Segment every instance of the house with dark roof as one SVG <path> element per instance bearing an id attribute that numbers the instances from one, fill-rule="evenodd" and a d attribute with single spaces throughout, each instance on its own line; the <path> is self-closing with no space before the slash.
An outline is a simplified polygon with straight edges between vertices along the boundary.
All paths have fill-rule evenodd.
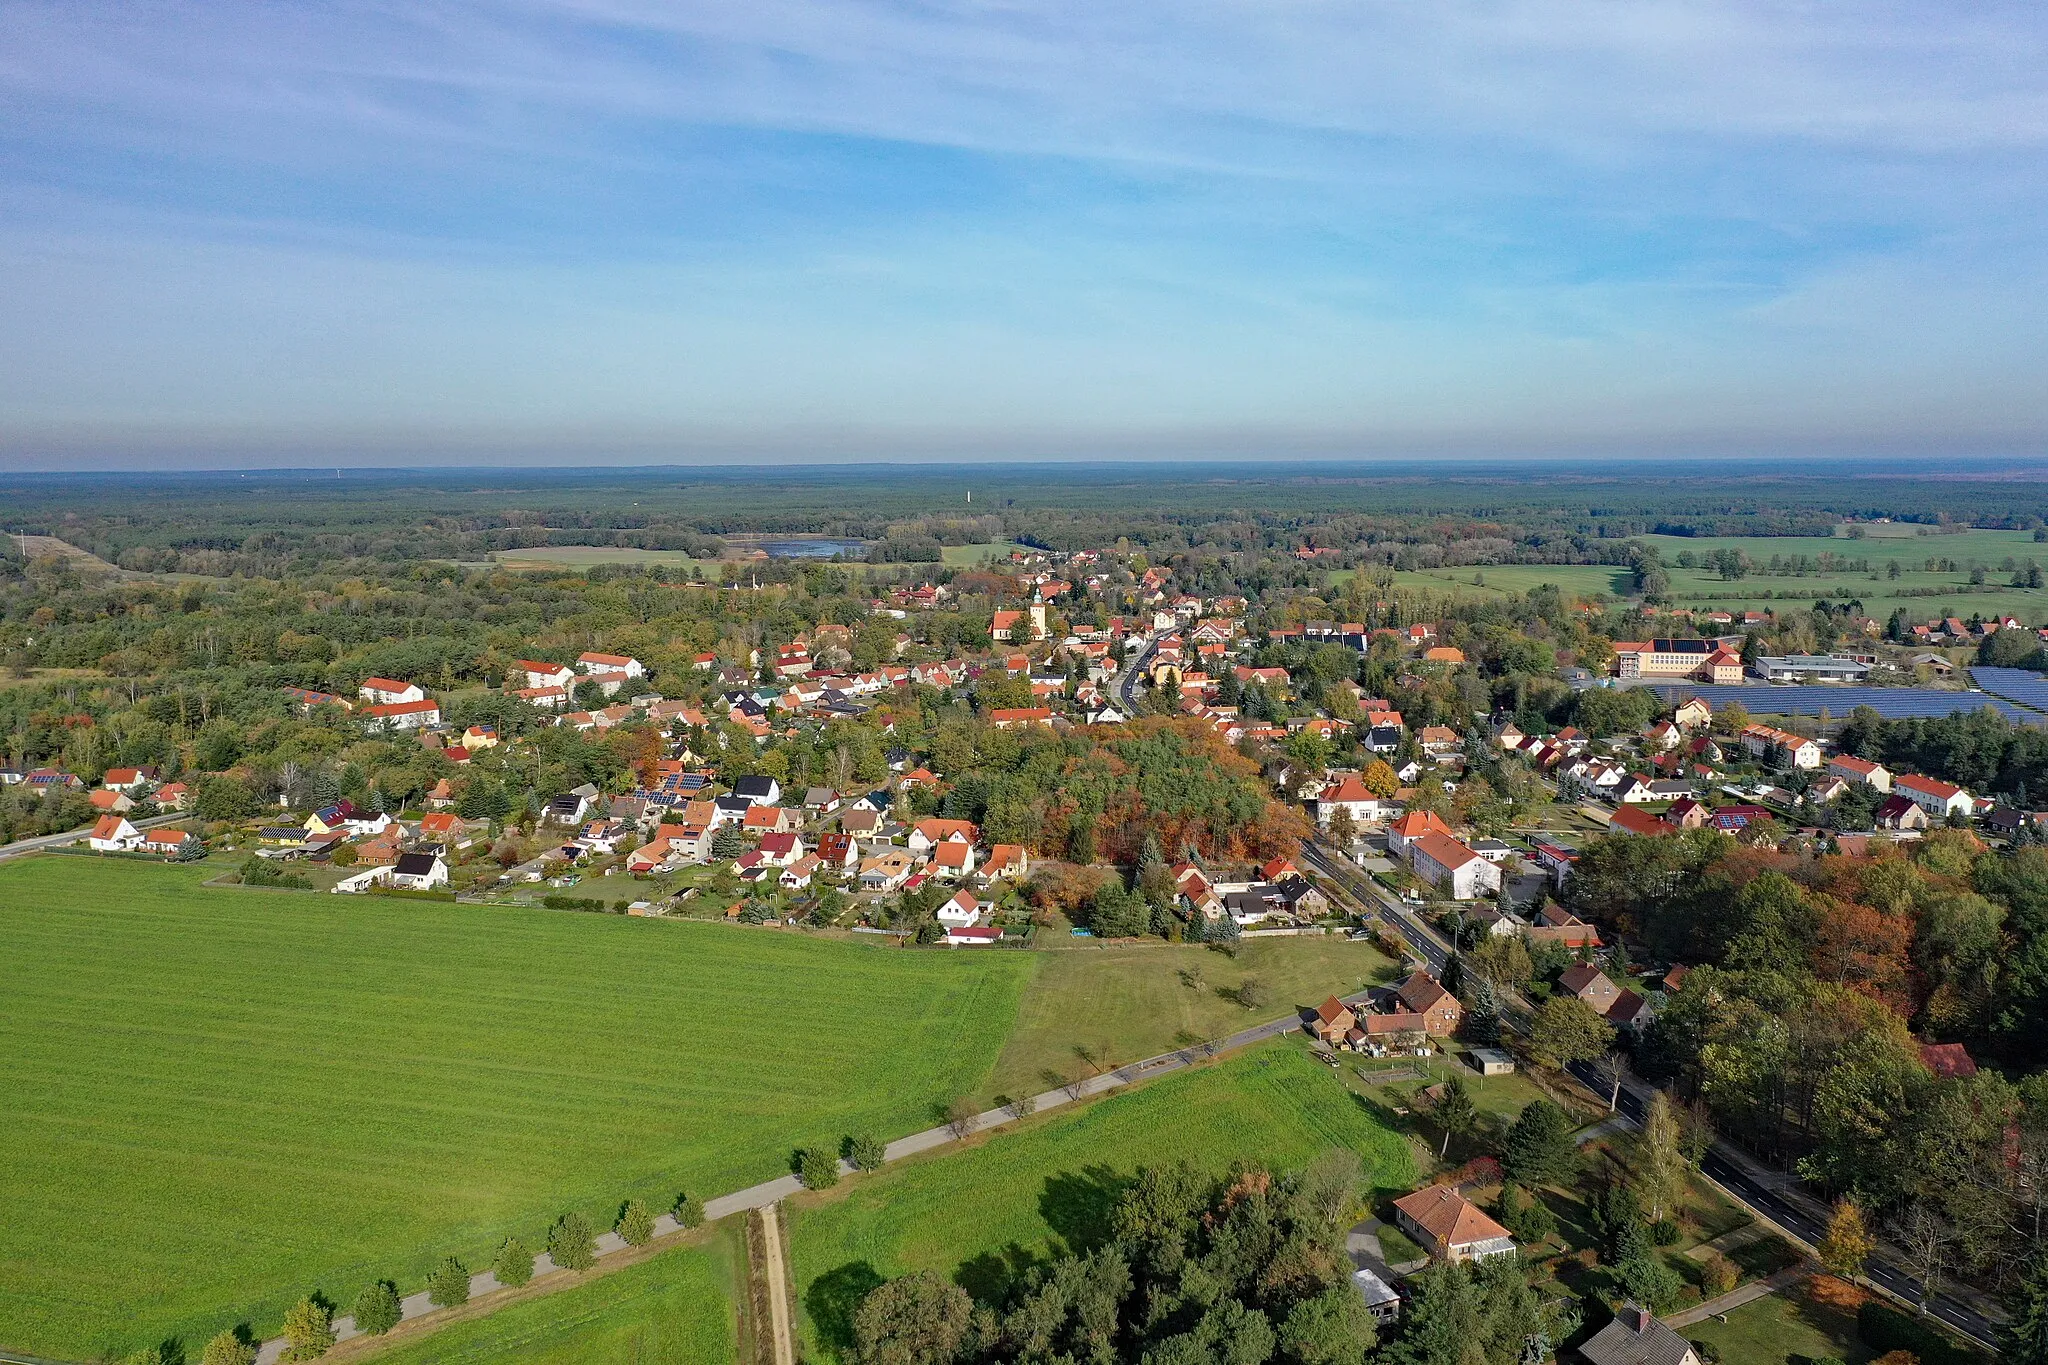
<path id="1" fill-rule="evenodd" d="M 1640 1306 L 1627 1303 L 1607 1325 L 1578 1348 L 1580 1356 L 1591 1365 L 1700 1365 L 1700 1358 L 1692 1343 Z"/>

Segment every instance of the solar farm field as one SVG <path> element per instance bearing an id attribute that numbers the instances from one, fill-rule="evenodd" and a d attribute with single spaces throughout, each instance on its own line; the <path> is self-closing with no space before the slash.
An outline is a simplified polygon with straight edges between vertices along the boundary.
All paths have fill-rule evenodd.
<path id="1" fill-rule="evenodd" d="M 2048 678 L 2033 670 L 1972 665 L 1970 674 L 1977 684 L 1987 692 L 2048 715 Z"/>
<path id="2" fill-rule="evenodd" d="M 389 1275 L 410 1292 L 446 1253 L 480 1267 L 508 1233 L 537 1245 L 549 1221 L 573 1207 L 605 1227 L 629 1195 L 666 1207 L 680 1191 L 717 1194 L 783 1173 L 789 1150 L 861 1129 L 892 1135 L 928 1126 L 935 1106 L 982 1088 L 1012 1023 L 1036 955 L 914 953 L 720 926 L 411 901 L 201 888 L 201 870 L 47 855 L 0 865 L 0 1188 L 8 1192 L 0 1232 L 0 1347 L 80 1360 L 177 1336 L 190 1346 L 239 1321 L 270 1334 L 289 1303 L 316 1289 L 345 1306 L 366 1282 Z"/>
<path id="3" fill-rule="evenodd" d="M 1380 1124 L 1329 1069 L 1310 1058 L 1297 1039 L 1271 1043 L 1214 1065 L 1173 1075 L 1073 1113 L 1055 1112 L 961 1152 L 918 1158 L 819 1195 L 800 1195 L 791 1214 L 788 1240 L 808 1359 L 844 1361 L 851 1315 L 862 1294 L 881 1281 L 920 1269 L 933 1269 L 985 1300 L 997 1298 L 1021 1268 L 1067 1249 L 1088 1249 L 1100 1241 L 1120 1185 L 1140 1167 L 1182 1160 L 1217 1173 L 1237 1159 L 1255 1160 L 1277 1170 L 1295 1169 L 1329 1146 L 1352 1147 L 1363 1160 L 1367 1185 L 1380 1190 L 1407 1189 L 1415 1180 L 1413 1160 L 1404 1138 Z"/>

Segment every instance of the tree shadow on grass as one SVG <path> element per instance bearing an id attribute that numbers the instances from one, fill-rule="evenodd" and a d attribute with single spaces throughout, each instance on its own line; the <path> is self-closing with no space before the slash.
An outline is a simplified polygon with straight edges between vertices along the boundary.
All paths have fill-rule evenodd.
<path id="1" fill-rule="evenodd" d="M 836 1353 L 848 1352 L 854 1344 L 853 1327 L 854 1314 L 865 1296 L 884 1283 L 884 1278 L 865 1260 L 845 1264 L 820 1276 L 811 1283 L 804 1295 L 805 1306 L 822 1342 Z"/>
<path id="2" fill-rule="evenodd" d="M 1012 1242 L 998 1251 L 981 1253 L 962 1263 L 952 1277 L 977 1303 L 998 1308 L 1011 1300 L 1017 1287 L 1027 1279 L 1033 1271 L 1050 1264 L 1049 1258 L 1016 1242 Z"/>
<path id="3" fill-rule="evenodd" d="M 1106 1244 L 1111 1238 L 1114 1207 L 1131 1178 L 1105 1166 L 1094 1165 L 1077 1172 L 1064 1172 L 1048 1177 L 1038 1205 L 1041 1216 L 1070 1251 L 1083 1256 Z"/>

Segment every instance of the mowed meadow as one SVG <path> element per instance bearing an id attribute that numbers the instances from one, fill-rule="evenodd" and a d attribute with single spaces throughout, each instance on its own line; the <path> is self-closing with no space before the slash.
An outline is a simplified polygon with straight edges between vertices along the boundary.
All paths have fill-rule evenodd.
<path id="1" fill-rule="evenodd" d="M 947 1100 L 984 1087 L 1035 964 L 1031 954 L 919 953 L 717 926 L 392 899 L 202 889 L 197 869 L 51 855 L 0 865 L 0 1188 L 7 1192 L 0 1233 L 0 1346 L 81 1358 L 178 1336 L 191 1348 L 238 1321 L 269 1334 L 291 1301 L 317 1290 L 345 1308 L 365 1282 L 389 1276 L 409 1290 L 446 1253 L 481 1268 L 508 1233 L 538 1246 L 548 1222 L 572 1207 L 606 1227 L 627 1196 L 665 1209 L 681 1190 L 711 1196 L 783 1173 L 789 1150 L 861 1129 L 891 1136 L 927 1126 Z"/>
<path id="2" fill-rule="evenodd" d="M 1018 1130 L 993 1133 L 968 1150 L 924 1155 L 826 1192 L 798 1195 L 790 1207 L 787 1238 L 808 1358 L 845 1360 L 853 1311 L 865 1293 L 884 1280 L 919 1270 L 934 1270 L 985 1302 L 1000 1302 L 1021 1274 L 1065 1251 L 1086 1252 L 1107 1239 L 1111 1209 L 1124 1184 L 1142 1167 L 1183 1161 L 1218 1175 L 1240 1159 L 1280 1172 L 1299 1168 L 1328 1147 L 1347 1147 L 1360 1155 L 1366 1187 L 1381 1192 L 1407 1190 L 1416 1180 L 1413 1156 L 1405 1141 L 1295 1039 L 1281 1040 L 1093 1102 L 1079 1111 L 1055 1111 L 1027 1120 Z"/>

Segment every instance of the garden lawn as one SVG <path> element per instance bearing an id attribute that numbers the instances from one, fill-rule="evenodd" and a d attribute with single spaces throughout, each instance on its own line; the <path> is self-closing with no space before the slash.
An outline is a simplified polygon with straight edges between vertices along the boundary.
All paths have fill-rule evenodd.
<path id="1" fill-rule="evenodd" d="M 1351 1147 L 1364 1159 L 1367 1185 L 1379 1191 L 1406 1190 L 1415 1180 L 1413 1165 L 1403 1139 L 1385 1129 L 1298 1040 L 1289 1038 L 1098 1101 L 1078 1113 L 1053 1112 L 963 1151 L 930 1154 L 820 1195 L 800 1195 L 791 1214 L 789 1244 L 806 1345 L 813 1358 L 830 1358 L 847 1343 L 847 1325 L 861 1295 L 880 1281 L 920 1269 L 936 1269 L 986 1301 L 999 1298 L 1020 1269 L 1069 1248 L 1085 1249 L 1101 1241 L 1116 1193 L 1138 1168 L 1182 1159 L 1217 1173 L 1241 1157 L 1282 1171 L 1297 1167 L 1330 1146 Z"/>
<path id="2" fill-rule="evenodd" d="M 1133 946 L 1062 948 L 1036 953 L 1042 964 L 1020 1003 L 1017 1026 L 990 1079 L 990 1095 L 1035 1094 L 1056 1084 L 1047 1073 L 1065 1074 L 1084 1064 L 1074 1048 L 1087 1048 L 1098 1062 L 1128 1063 L 1170 1051 L 1192 1039 L 1219 1038 L 1301 1007 L 1313 1008 L 1331 994 L 1348 994 L 1391 978 L 1394 964 L 1371 943 L 1330 936 L 1254 940 L 1242 943 L 1235 958 L 1202 947 L 1159 943 Z M 1256 977 L 1267 997 L 1255 1010 L 1240 1005 L 1233 994 L 1246 977 Z"/>
<path id="3" fill-rule="evenodd" d="M 923 1128 L 951 1097 L 983 1090 L 1036 955 L 913 952 L 815 940 L 793 933 L 609 916 L 364 897 L 201 889 L 198 869 L 47 856 L 0 865 L 0 1188 L 8 1192 L 0 1233 L 0 1346 L 78 1359 L 179 1335 L 192 1344 L 237 1321 L 271 1334 L 289 1303 L 315 1289 L 345 1306 L 367 1280 L 389 1276 L 410 1291 L 445 1253 L 480 1266 L 510 1232 L 538 1246 L 547 1223 L 572 1206 L 605 1227 L 628 1195 L 665 1209 L 680 1190 L 714 1196 L 782 1173 L 790 1149 L 861 1129 L 891 1136 Z"/>
<path id="4" fill-rule="evenodd" d="M 1818 1300 L 1804 1283 L 1728 1312 L 1725 1323 L 1710 1318 L 1681 1329 L 1685 1337 L 1709 1344 L 1718 1352 L 1721 1365 L 1785 1365 L 1834 1357 L 1858 1365 L 1874 1356 L 1858 1333 L 1854 1311 Z"/>
<path id="5" fill-rule="evenodd" d="M 666 1252 L 630 1268 L 600 1276 L 582 1285 L 515 1304 L 435 1331 L 409 1344 L 376 1354 L 377 1365 L 729 1365 L 736 1357 L 735 1302 L 740 1280 L 736 1270 L 744 1251 L 722 1230 L 706 1243 Z"/>

